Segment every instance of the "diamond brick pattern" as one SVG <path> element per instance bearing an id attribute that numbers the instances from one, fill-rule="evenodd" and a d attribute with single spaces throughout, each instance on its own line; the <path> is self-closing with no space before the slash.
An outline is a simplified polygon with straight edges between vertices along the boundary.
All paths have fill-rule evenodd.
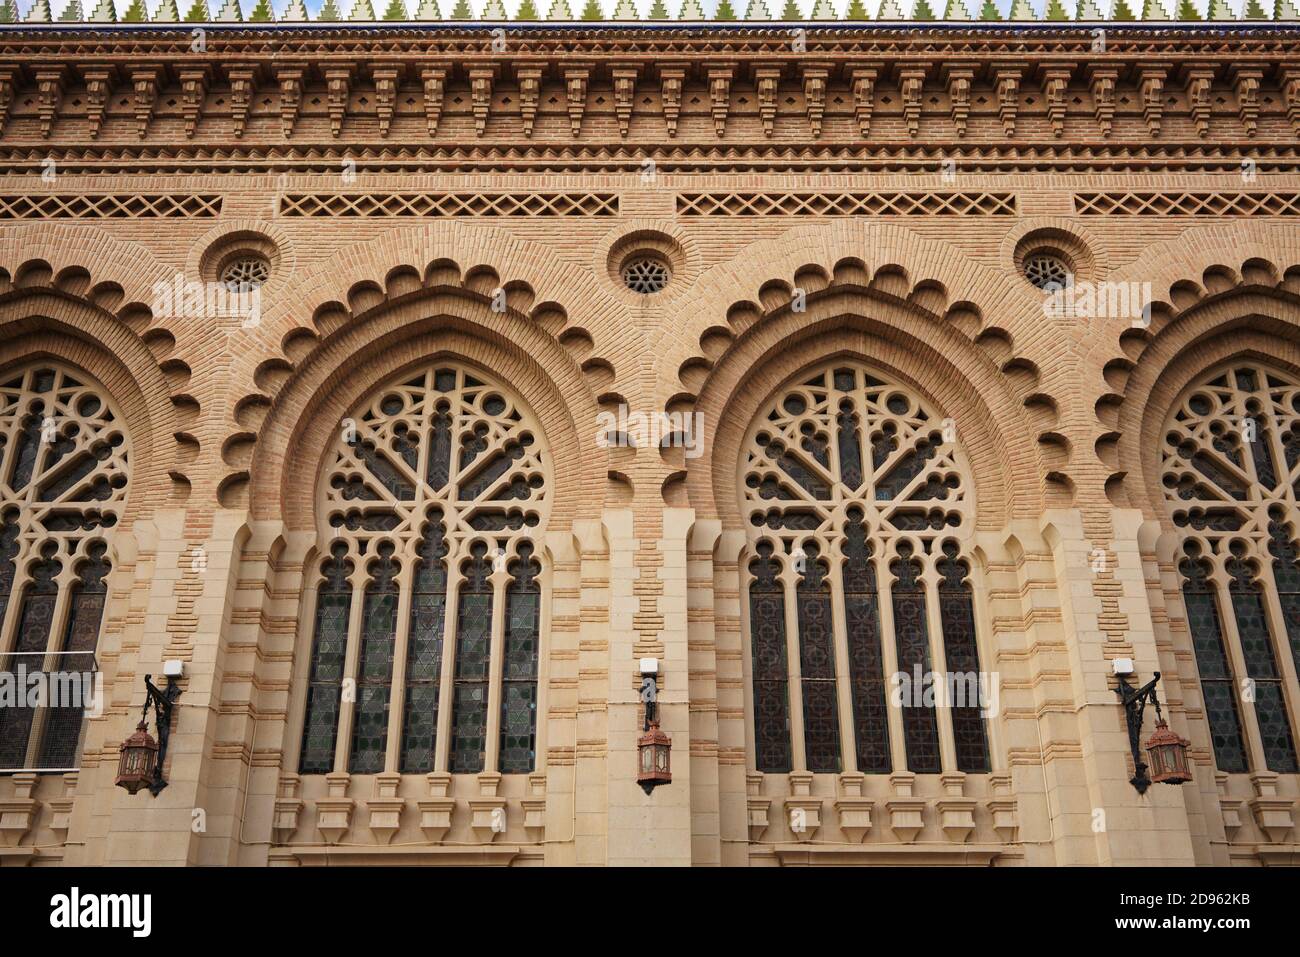
<path id="1" fill-rule="evenodd" d="M 894 215 L 914 216 L 949 215 L 1011 216 L 1017 212 L 1015 195 L 1008 193 L 886 193 L 878 192 L 856 193 L 767 193 L 713 192 L 709 193 L 683 193 L 677 195 L 677 214 L 684 216 L 813 216 Z"/>
<path id="2" fill-rule="evenodd" d="M 1075 193 L 1074 198 L 1075 211 L 1081 215 L 1099 216 L 1107 215 L 1168 216 L 1174 215 L 1211 216 L 1300 216 L 1300 193 L 1154 192 L 1105 192 L 1101 193 Z"/>
<path id="3" fill-rule="evenodd" d="M 220 215 L 223 197 L 216 195 L 182 194 L 88 194 L 84 195 L 0 195 L 0 219 L 62 219 L 212 218 Z"/>
<path id="4" fill-rule="evenodd" d="M 290 217 L 551 217 L 577 216 L 616 216 L 619 210 L 618 195 L 606 193 L 519 193 L 497 194 L 473 193 L 369 193 L 361 194 L 289 194 L 282 197 L 280 215 Z"/>

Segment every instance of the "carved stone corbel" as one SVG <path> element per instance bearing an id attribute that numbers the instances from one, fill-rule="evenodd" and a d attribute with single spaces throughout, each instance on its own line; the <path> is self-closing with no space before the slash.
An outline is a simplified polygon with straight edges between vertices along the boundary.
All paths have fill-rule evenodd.
<path id="1" fill-rule="evenodd" d="M 910 772 L 895 772 L 889 776 L 896 795 L 883 802 L 890 816 L 890 827 L 896 837 L 903 843 L 911 843 L 924 828 L 923 815 L 926 803 L 924 799 L 913 796 L 913 790 L 915 775 Z"/>
<path id="2" fill-rule="evenodd" d="M 1256 796 L 1247 802 L 1255 816 L 1258 827 L 1267 837 L 1271 843 L 1282 843 L 1295 825 L 1293 811 L 1294 799 L 1284 795 L 1279 795 L 1277 789 L 1278 774 L 1272 772 L 1256 772 L 1250 776 L 1256 791 Z"/>
<path id="3" fill-rule="evenodd" d="M 1251 137 L 1255 136 L 1260 108 L 1259 95 L 1265 68 L 1259 64 L 1234 64 L 1229 70 L 1229 77 L 1234 84 L 1237 96 L 1239 118 L 1245 129 L 1247 136 Z"/>
<path id="4" fill-rule="evenodd" d="M 277 795 L 273 808 L 272 830 L 274 839 L 279 843 L 286 843 L 298 829 L 300 817 L 304 802 L 299 796 L 300 776 L 295 773 L 282 773 L 279 778 Z"/>
<path id="5" fill-rule="evenodd" d="M 448 772 L 437 772 L 428 774 L 426 779 L 429 786 L 429 797 L 416 802 L 421 814 L 421 829 L 430 843 L 440 843 L 451 829 L 456 801 L 450 796 L 451 776 Z"/>
<path id="6" fill-rule="evenodd" d="M 1075 68 L 1075 64 L 1054 64 L 1041 69 L 1040 76 L 1043 93 L 1046 101 L 1048 118 L 1055 137 L 1061 137 L 1064 132 L 1064 123 L 1067 111 L 1066 95 Z"/>
<path id="7" fill-rule="evenodd" d="M 764 775 L 758 772 L 746 772 L 747 822 L 750 840 L 758 840 L 770 825 L 769 815 L 772 799 L 762 795 Z"/>
<path id="8" fill-rule="evenodd" d="M 774 121 L 777 110 L 777 97 L 782 70 L 778 67 L 760 67 L 755 70 L 754 79 L 758 99 L 759 113 L 765 136 L 772 136 L 774 128 Z"/>
<path id="9" fill-rule="evenodd" d="M 303 85 L 303 71 L 298 68 L 279 68 L 275 74 L 280 86 L 280 114 L 282 126 L 282 135 L 286 138 L 291 135 L 300 110 Z"/>
<path id="10" fill-rule="evenodd" d="M 966 135 L 970 108 L 970 93 L 975 71 L 971 68 L 945 66 L 942 72 L 942 78 L 947 87 L 950 101 L 950 114 L 959 137 Z"/>
<path id="11" fill-rule="evenodd" d="M 635 64 L 615 64 L 610 71 L 613 84 L 616 117 L 618 122 L 621 136 L 626 137 L 629 131 L 630 119 L 632 113 L 637 81 L 641 68 Z"/>
<path id="12" fill-rule="evenodd" d="M 473 67 L 469 71 L 471 99 L 476 135 L 480 137 L 484 134 L 492 100 L 493 85 L 498 73 L 497 67 Z"/>
<path id="13" fill-rule="evenodd" d="M 713 64 L 708 66 L 707 71 L 710 100 L 710 110 L 714 125 L 716 137 L 724 136 L 730 107 L 730 90 L 735 68 L 734 64 Z"/>
<path id="14" fill-rule="evenodd" d="M 435 136 L 443 106 L 446 80 L 449 72 L 448 68 L 443 66 L 422 67 L 421 73 L 424 95 L 424 108 L 428 133 L 430 137 Z"/>
<path id="15" fill-rule="evenodd" d="M 48 827 L 61 841 L 65 841 L 70 827 L 79 777 L 78 771 L 63 774 L 64 792 L 61 797 L 48 800 L 46 804 L 52 812 Z"/>
<path id="16" fill-rule="evenodd" d="M 341 133 L 341 127 L 347 108 L 351 91 L 352 67 L 333 67 L 325 70 L 329 115 L 332 135 L 337 138 Z"/>
<path id="17" fill-rule="evenodd" d="M 86 87 L 87 116 L 89 127 L 88 131 L 91 138 L 96 138 L 101 130 L 107 104 L 118 75 L 116 66 L 99 64 L 82 67 L 82 73 Z"/>
<path id="18" fill-rule="evenodd" d="M 1138 70 L 1138 83 L 1144 118 L 1151 136 L 1159 137 L 1162 124 L 1164 87 L 1168 72 L 1168 68 L 1162 65 L 1139 65 Z"/>
<path id="19" fill-rule="evenodd" d="M 342 772 L 333 772 L 325 776 L 328 793 L 327 797 L 316 800 L 317 828 L 327 844 L 335 844 L 346 834 L 351 825 L 351 814 L 356 802 L 346 796 L 350 775 Z"/>
<path id="20" fill-rule="evenodd" d="M 840 830 L 846 834 L 850 841 L 856 843 L 861 842 L 872 826 L 871 814 L 874 807 L 874 801 L 862 795 L 866 775 L 859 772 L 851 773 L 847 772 L 840 775 L 839 780 L 841 794 L 833 804 L 837 813 Z"/>
<path id="21" fill-rule="evenodd" d="M 993 64 L 994 83 L 998 107 L 998 114 L 1006 136 L 1014 136 L 1018 112 L 1020 86 L 1023 70 L 1019 64 Z"/>
<path id="22" fill-rule="evenodd" d="M 541 65 L 531 64 L 516 66 L 516 78 L 520 95 L 520 113 L 525 137 L 531 137 L 540 100 L 541 81 L 545 70 Z"/>
<path id="23" fill-rule="evenodd" d="M 681 100 L 687 68 L 684 64 L 664 64 L 659 69 L 661 88 L 661 96 L 664 115 L 669 137 L 675 137 L 680 113 Z"/>
<path id="24" fill-rule="evenodd" d="M 35 73 L 37 88 L 37 99 L 42 137 L 48 138 L 52 131 L 52 126 L 62 99 L 65 77 L 65 67 L 59 66 L 39 69 Z"/>
<path id="25" fill-rule="evenodd" d="M 234 134 L 236 138 L 241 137 L 245 129 L 247 117 L 251 106 L 252 97 L 256 91 L 258 69 L 255 65 L 237 64 L 228 68 L 227 73 L 230 86 L 230 103 Z"/>
<path id="26" fill-rule="evenodd" d="M 31 828 L 40 803 L 31 796 L 39 776 L 34 772 L 21 772 L 11 777 L 14 787 L 14 794 L 12 798 L 0 801 L 0 846 L 16 847 Z"/>
<path id="27" fill-rule="evenodd" d="M 854 100 L 854 110 L 861 136 L 865 138 L 869 133 L 874 105 L 874 90 L 879 71 L 873 67 L 855 67 L 850 69 L 850 79 Z"/>
<path id="28" fill-rule="evenodd" d="M 395 107 L 398 86 L 405 68 L 400 64 L 381 64 L 372 66 L 371 71 L 376 93 L 376 108 L 379 124 L 380 137 L 387 137 Z"/>
<path id="29" fill-rule="evenodd" d="M 810 63 L 802 66 L 806 112 L 813 138 L 819 138 L 821 134 L 828 80 L 831 64 Z"/>
<path id="30" fill-rule="evenodd" d="M 1183 69 L 1183 76 L 1190 114 L 1196 127 L 1198 136 L 1203 138 L 1208 136 L 1211 111 L 1211 88 L 1217 69 L 1217 64 L 1197 64 Z"/>
<path id="31" fill-rule="evenodd" d="M 184 120 L 186 138 L 192 138 L 197 129 L 211 76 L 211 69 L 206 65 L 202 67 L 182 69 L 179 74 L 182 93 L 182 109 Z"/>
<path id="32" fill-rule="evenodd" d="M 137 124 L 137 136 L 141 138 L 145 137 L 155 106 L 160 78 L 163 72 L 162 67 L 155 65 L 145 65 L 131 68 L 131 79 L 134 92 L 134 113 Z"/>
<path id="33" fill-rule="evenodd" d="M 571 135 L 575 137 L 579 136 L 586 105 L 586 100 L 591 70 L 589 65 L 566 67 L 564 71 L 566 94 L 566 105 L 571 127 Z"/>
<path id="34" fill-rule="evenodd" d="M 1018 838 L 1018 803 L 1012 791 L 1012 777 L 1010 773 L 1003 772 L 990 775 L 990 784 L 994 797 L 987 802 L 987 806 L 993 819 L 993 828 L 1003 842 L 1012 843 Z"/>
<path id="35" fill-rule="evenodd" d="M 940 815 L 940 826 L 950 840 L 956 843 L 965 843 L 975 830 L 974 811 L 978 802 L 975 798 L 964 796 L 965 773 L 951 773 L 941 775 L 941 784 L 946 794 L 935 802 Z"/>
<path id="36" fill-rule="evenodd" d="M 396 773 L 386 773 L 375 776 L 375 796 L 365 803 L 369 814 L 368 826 L 378 844 L 385 845 L 391 842 L 392 837 L 400 827 L 400 820 L 405 801 L 399 797 L 397 793 L 400 782 L 400 775 Z"/>
<path id="37" fill-rule="evenodd" d="M 1118 81 L 1118 71 L 1115 67 L 1091 66 L 1086 70 L 1093 99 L 1094 115 L 1103 137 L 1109 137 L 1112 131 L 1115 108 L 1115 94 Z"/>
<path id="38" fill-rule="evenodd" d="M 811 841 L 820 827 L 821 821 L 822 798 L 810 794 L 814 775 L 806 771 L 797 771 L 789 773 L 790 796 L 784 800 L 788 826 L 795 839 L 801 842 Z"/>
<path id="39" fill-rule="evenodd" d="M 545 835 L 546 817 L 546 777 L 544 773 L 535 773 L 528 776 L 528 797 L 521 799 L 521 803 L 524 813 L 524 827 L 527 834 L 534 840 L 539 840 Z"/>
<path id="40" fill-rule="evenodd" d="M 918 135 L 924 83 L 928 70 L 925 66 L 907 66 L 898 70 L 898 78 L 903 104 L 903 115 L 910 136 Z"/>
<path id="41" fill-rule="evenodd" d="M 498 834 L 505 833 L 507 826 L 506 800 L 498 794 L 502 775 L 494 772 L 483 772 L 478 775 L 480 794 L 479 798 L 471 798 L 468 802 L 472 812 L 470 828 L 482 844 L 491 843 Z"/>

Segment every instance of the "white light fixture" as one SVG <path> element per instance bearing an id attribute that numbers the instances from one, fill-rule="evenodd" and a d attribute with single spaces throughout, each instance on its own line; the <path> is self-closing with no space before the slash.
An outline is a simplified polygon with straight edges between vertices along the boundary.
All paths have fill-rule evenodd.
<path id="1" fill-rule="evenodd" d="M 639 660 L 639 669 L 641 675 L 654 675 L 658 674 L 659 668 L 659 664 L 656 658 L 644 657 Z"/>
<path id="2" fill-rule="evenodd" d="M 184 675 L 184 662 L 181 660 L 168 660 L 164 662 L 163 669 L 164 676 L 170 678 L 178 678 Z"/>
<path id="3" fill-rule="evenodd" d="M 1132 658 L 1117 658 L 1112 661 L 1113 674 L 1119 676 L 1124 676 L 1133 674 L 1134 670 L 1134 663 Z"/>

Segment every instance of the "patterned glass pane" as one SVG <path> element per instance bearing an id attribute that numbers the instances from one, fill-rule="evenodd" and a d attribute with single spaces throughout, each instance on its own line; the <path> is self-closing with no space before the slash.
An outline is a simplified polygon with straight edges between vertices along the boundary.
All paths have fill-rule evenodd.
<path id="1" fill-rule="evenodd" d="M 363 607 L 362 633 L 357 676 L 357 698 L 354 711 L 349 767 L 351 773 L 376 773 L 384 771 L 389 707 L 397 620 L 398 591 L 395 579 L 399 566 L 391 557 L 394 550 L 390 542 L 380 545 L 379 558 L 371 568 L 371 579 L 366 586 Z"/>
<path id="2" fill-rule="evenodd" d="M 434 766 L 446 601 L 446 568 L 444 560 L 447 553 L 441 513 L 435 511 L 420 545 L 419 558 L 414 577 L 409 626 L 401 762 L 401 770 L 406 773 L 428 773 Z"/>
<path id="3" fill-rule="evenodd" d="M 1300 553 L 1297 549 L 1289 528 L 1284 522 L 1276 519 L 1269 524 L 1270 540 L 1269 549 L 1274 558 L 1273 573 L 1295 669 L 1300 675 Z"/>
<path id="4" fill-rule="evenodd" d="M 939 584 L 939 604 L 947 669 L 954 692 L 951 706 L 958 770 L 970 773 L 985 773 L 991 770 L 983 714 L 983 676 L 979 663 L 971 588 L 966 579 L 968 572 L 967 564 L 957 558 L 958 550 L 955 543 L 946 541 L 938 567 L 941 578 Z"/>
<path id="5" fill-rule="evenodd" d="M 749 569 L 753 578 L 749 590 L 749 599 L 756 748 L 756 769 L 765 772 L 787 772 L 792 769 L 788 704 L 788 688 L 784 593 L 779 577 L 780 565 L 773 557 L 773 546 L 765 542 L 759 545 L 758 558 L 750 563 Z"/>
<path id="6" fill-rule="evenodd" d="M 841 769 L 838 713 L 837 706 L 831 594 L 825 564 L 819 560 L 819 549 L 809 544 L 804 560 L 805 570 L 797 587 L 797 605 L 807 768 L 816 772 L 837 772 Z"/>
<path id="7" fill-rule="evenodd" d="M 486 547 L 478 543 L 462 570 L 465 578 L 460 587 L 458 614 L 450 767 L 452 773 L 478 773 L 484 769 L 488 699 L 487 694 L 492 617 L 491 562 L 486 559 Z"/>
<path id="8" fill-rule="evenodd" d="M 106 579 L 111 566 L 105 558 L 106 546 L 100 541 L 89 546 L 87 560 L 80 565 L 69 603 L 68 619 L 61 651 L 55 668 L 59 673 L 90 675 L 93 668 L 93 652 L 97 643 L 107 593 Z M 89 702 L 83 698 L 80 703 L 70 702 L 49 709 L 41 739 L 38 766 L 51 769 L 70 768 L 77 765 L 84 709 Z M 77 685 L 82 694 L 89 692 L 90 688 L 84 683 Z"/>
<path id="9" fill-rule="evenodd" d="M 916 773 L 937 773 L 942 770 L 935 708 L 924 706 L 919 692 L 925 677 L 931 673 L 925 589 L 920 580 L 920 562 L 913 559 L 911 546 L 904 542 L 899 548 L 900 559 L 891 564 L 891 571 L 897 579 L 892 587 L 892 603 L 899 670 L 908 680 L 911 693 L 905 696 L 902 712 L 908 769 Z"/>
<path id="10" fill-rule="evenodd" d="M 881 643 L 876 571 L 870 543 L 860 522 L 851 520 L 846 529 L 846 560 L 844 566 L 845 618 L 846 622 L 858 770 L 865 773 L 888 773 L 891 769 L 886 689 Z"/>
<path id="11" fill-rule="evenodd" d="M 1278 669 L 1273 655 L 1272 640 L 1267 624 L 1261 585 L 1254 577 L 1254 572 L 1249 563 L 1243 560 L 1239 548 L 1227 563 L 1228 573 L 1232 576 L 1229 587 L 1240 641 L 1249 677 L 1252 681 L 1256 712 L 1268 770 L 1291 774 L 1297 770 L 1296 756 Z"/>
<path id="12" fill-rule="evenodd" d="M 506 622 L 499 762 L 501 773 L 527 773 L 535 769 L 537 682 L 540 624 L 540 565 L 531 559 L 532 545 L 524 542 L 520 547 L 520 558 L 509 566 L 512 577 L 506 593 Z"/>
<path id="13" fill-rule="evenodd" d="M 323 581 L 318 590 L 303 739 L 299 766 L 301 773 L 327 773 L 333 770 L 352 590 L 348 580 L 353 570 L 352 562 L 345 560 L 346 546 L 340 543 L 334 547 L 331 558 L 322 564 Z"/>
<path id="14" fill-rule="evenodd" d="M 1184 579 L 1183 594 L 1194 652 L 1201 679 L 1201 685 L 1217 766 L 1221 771 L 1244 772 L 1249 769 L 1242 736 L 1233 682 L 1225 648 L 1212 583 L 1208 581 L 1207 563 L 1198 559 L 1195 548 L 1189 545 L 1187 550 L 1190 557 L 1180 563 L 1180 571 Z"/>
<path id="15" fill-rule="evenodd" d="M 42 672 L 44 665 L 43 653 L 47 651 L 57 593 L 56 577 L 61 567 L 59 561 L 48 558 L 34 564 L 31 571 L 32 581 L 23 591 L 18 619 L 16 651 L 27 653 L 10 655 L 6 670 L 15 672 L 26 671 L 29 680 Z M 24 768 L 35 714 L 24 702 L 15 707 L 0 708 L 0 769 Z M 47 553 L 53 554 L 53 545 L 47 547 Z"/>

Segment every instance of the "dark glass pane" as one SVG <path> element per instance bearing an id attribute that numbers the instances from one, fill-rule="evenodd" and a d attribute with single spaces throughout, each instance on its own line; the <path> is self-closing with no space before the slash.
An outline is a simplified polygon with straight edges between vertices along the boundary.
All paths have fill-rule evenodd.
<path id="1" fill-rule="evenodd" d="M 300 773 L 326 773 L 333 770 L 352 591 L 348 578 L 352 572 L 352 563 L 344 558 L 346 546 L 337 543 L 330 558 L 321 566 L 324 579 L 318 589 L 311 662 L 300 764 Z"/>
<path id="2" fill-rule="evenodd" d="M 539 648 L 541 590 L 537 578 L 541 570 L 540 565 L 531 559 L 534 547 L 525 541 L 519 548 L 520 559 L 511 564 L 512 579 L 507 589 L 500 747 L 500 772 L 505 773 L 528 773 L 535 767 L 537 683 Z"/>
<path id="3" fill-rule="evenodd" d="M 81 564 L 69 603 L 68 620 L 60 654 L 56 665 L 64 688 L 70 692 L 75 687 L 78 701 L 63 700 L 59 706 L 50 708 L 42 735 L 38 765 L 44 768 L 68 768 L 77 766 L 83 714 L 93 687 L 93 652 L 96 647 L 107 594 L 106 581 L 110 566 L 105 557 L 106 545 L 97 542 L 90 547 L 88 560 Z"/>
<path id="4" fill-rule="evenodd" d="M 401 762 L 401 770 L 406 773 L 426 773 L 433 770 L 440 695 L 441 665 L 446 603 L 446 583 L 444 526 L 440 515 L 433 516 L 419 547 L 419 558 L 414 577 L 409 626 Z"/>
<path id="5" fill-rule="evenodd" d="M 1261 585 L 1255 578 L 1251 566 L 1236 553 L 1227 563 L 1227 570 L 1231 578 L 1229 587 L 1243 655 L 1249 677 L 1253 680 L 1256 712 L 1268 769 L 1282 773 L 1297 771 L 1297 761 L 1278 670 L 1273 653 L 1272 640 L 1267 624 Z"/>
<path id="6" fill-rule="evenodd" d="M 845 614 L 858 770 L 865 773 L 888 773 L 891 769 L 886 689 L 882 652 L 876 572 L 863 526 L 855 521 L 847 526 L 844 564 Z"/>
<path id="7" fill-rule="evenodd" d="M 938 433 L 918 440 L 914 448 L 903 456 L 888 474 L 877 479 L 875 499 L 884 501 L 896 499 L 901 494 L 910 482 L 926 468 L 928 462 L 937 454 L 940 438 Z"/>
<path id="8" fill-rule="evenodd" d="M 750 563 L 749 570 L 753 578 L 749 592 L 749 603 L 757 770 L 770 773 L 787 772 L 792 769 L 788 709 L 788 677 L 786 647 L 785 611 L 783 587 L 778 577 L 780 565 L 772 556 L 773 547 L 765 542 L 758 546 L 759 557 Z"/>
<path id="9" fill-rule="evenodd" d="M 966 577 L 968 573 L 966 563 L 958 558 L 956 544 L 949 542 L 943 546 L 944 557 L 939 560 L 939 603 L 947 670 L 953 695 L 951 709 L 958 770 L 969 773 L 986 773 L 991 770 L 984 718 L 982 712 L 982 675 L 979 664 L 972 596 Z"/>
<path id="10" fill-rule="evenodd" d="M 920 562 L 911 559 L 912 548 L 906 542 L 899 547 L 900 559 L 891 563 L 891 571 L 897 579 L 891 588 L 898 666 L 906 680 L 902 690 L 906 691 L 902 712 L 908 769 L 916 773 L 940 773 L 941 767 L 937 722 L 934 708 L 925 706 L 922 694 L 925 681 L 931 673 L 924 587 L 920 579 Z"/>
<path id="11" fill-rule="evenodd" d="M 428 485 L 435 490 L 440 490 L 445 487 L 449 479 L 449 473 L 451 446 L 450 416 L 445 412 L 440 411 L 433 416 L 426 478 Z"/>
<path id="12" fill-rule="evenodd" d="M 43 405 L 39 400 L 32 404 L 32 413 L 25 417 L 16 442 L 10 484 L 11 489 L 16 493 L 21 492 L 30 481 L 35 470 L 36 462 L 40 447 Z"/>
<path id="13" fill-rule="evenodd" d="M 380 546 L 380 557 L 371 568 L 371 578 L 366 587 L 363 607 L 362 632 L 358 664 L 357 699 L 354 711 L 349 767 L 350 773 L 377 773 L 384 770 L 388 720 L 397 618 L 398 591 L 395 579 L 399 566 L 392 560 L 393 546 L 386 542 Z"/>
<path id="14" fill-rule="evenodd" d="M 16 566 L 15 562 L 19 549 L 18 540 L 19 530 L 16 511 L 5 514 L 0 525 L 0 622 L 3 622 L 13 587 L 16 574 Z"/>
<path id="15" fill-rule="evenodd" d="M 477 773 L 484 770 L 488 697 L 487 689 L 492 621 L 492 604 L 491 563 L 485 558 L 486 548 L 482 543 L 474 545 L 473 556 L 462 568 L 465 578 L 460 587 L 457 628 L 454 695 L 450 749 L 450 770 L 454 773 Z"/>
<path id="16" fill-rule="evenodd" d="M 1227 772 L 1244 772 L 1249 769 L 1241 732 L 1233 681 L 1226 654 L 1213 586 L 1208 580 L 1204 563 L 1193 556 L 1180 562 L 1180 571 L 1184 579 L 1183 592 L 1189 627 L 1200 677 L 1207 718 L 1210 727 L 1217 768 Z"/>
<path id="17" fill-rule="evenodd" d="M 819 549 L 809 544 L 805 561 L 806 569 L 797 586 L 797 602 L 806 757 L 808 770 L 816 772 L 836 772 L 841 771 L 831 596 L 825 565 L 819 560 Z"/>
<path id="18" fill-rule="evenodd" d="M 839 461 L 841 482 L 849 489 L 855 490 L 862 484 L 863 478 L 861 448 L 858 436 L 858 421 L 851 402 L 846 399 L 842 404 L 837 416 Z"/>
<path id="19" fill-rule="evenodd" d="M 1300 556 L 1287 525 L 1276 519 L 1269 524 L 1270 537 L 1269 550 L 1274 557 L 1273 572 L 1292 656 L 1297 673 L 1300 674 Z"/>
<path id="20" fill-rule="evenodd" d="M 48 559 L 33 564 L 31 573 L 34 580 L 24 588 L 18 615 L 16 652 L 26 653 L 9 656 L 6 670 L 30 676 L 43 672 L 44 654 L 48 648 L 54 606 L 57 595 L 55 579 L 61 568 L 59 561 Z M 33 709 L 22 704 L 16 707 L 0 708 L 0 769 L 23 768 L 26 764 L 26 757 L 34 716 Z M 53 545 L 47 547 L 52 554 Z"/>

